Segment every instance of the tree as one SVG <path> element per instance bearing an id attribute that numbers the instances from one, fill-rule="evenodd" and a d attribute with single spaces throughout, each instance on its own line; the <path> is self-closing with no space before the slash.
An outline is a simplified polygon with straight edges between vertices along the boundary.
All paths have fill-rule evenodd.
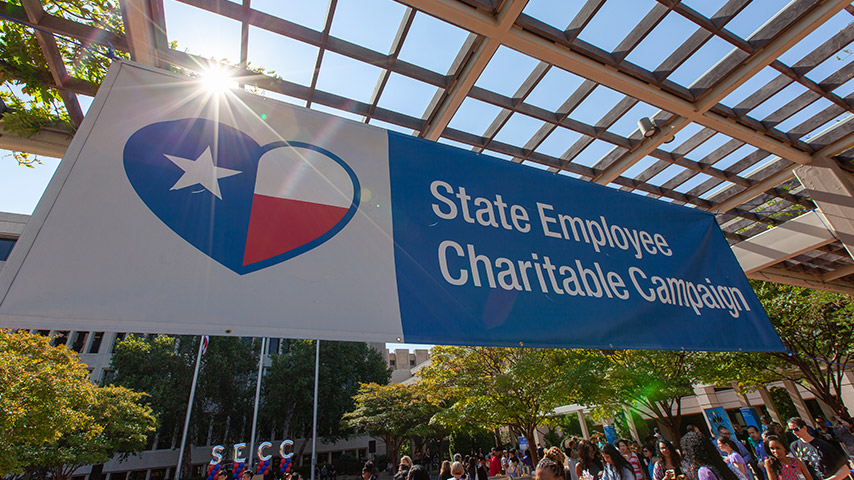
<path id="1" fill-rule="evenodd" d="M 202 359 L 188 438 L 189 445 L 206 445 L 210 433 L 217 444 L 243 440 L 249 436 L 258 359 L 258 347 L 252 339 L 229 337 L 211 337 L 207 353 Z M 148 393 L 147 402 L 163 419 L 157 435 L 157 445 L 161 448 L 179 447 L 198 347 L 199 337 L 186 336 L 174 337 L 165 335 L 147 336 L 131 335 L 118 344 L 111 361 L 116 373 L 113 383 Z M 182 462 L 182 469 L 186 472 L 189 467 L 189 448 Z"/>
<path id="2" fill-rule="evenodd" d="M 598 373 L 606 363 L 602 357 L 589 351 L 575 350 L 485 347 L 436 346 L 431 351 L 431 364 L 421 369 L 420 373 L 429 391 L 451 397 L 451 407 L 437 414 L 437 420 L 454 428 L 476 424 L 493 430 L 507 424 L 516 435 L 522 435 L 532 441 L 536 427 L 549 422 L 556 407 L 571 403 L 586 404 L 597 398 L 600 391 Z M 534 463 L 538 462 L 536 451 L 531 451 Z"/>
<path id="3" fill-rule="evenodd" d="M 622 410 L 624 406 L 637 410 L 642 409 L 662 424 L 665 430 L 664 435 L 673 441 L 679 440 L 682 417 L 682 398 L 693 394 L 693 386 L 706 376 L 710 360 L 703 352 L 667 351 L 613 350 L 602 353 L 609 363 L 607 369 L 603 371 L 602 381 L 607 393 L 599 407 L 600 415 L 604 412 L 611 416 Z"/>
<path id="4" fill-rule="evenodd" d="M 854 303 L 848 295 L 765 282 L 751 281 L 754 289 L 787 351 L 763 354 L 723 353 L 716 356 L 721 367 L 715 378 L 719 383 L 722 379 L 736 380 L 740 387 L 746 390 L 782 378 L 798 382 L 831 408 L 838 416 L 848 418 L 850 414 L 842 401 L 841 390 L 845 371 L 854 361 Z"/>
<path id="5" fill-rule="evenodd" d="M 382 385 L 375 383 L 361 384 L 355 399 L 355 408 L 344 415 L 343 421 L 345 428 L 352 428 L 371 436 L 380 438 L 385 442 L 388 453 L 394 464 L 398 462 L 402 445 L 411 436 L 413 428 L 417 428 L 428 421 L 435 407 L 428 399 L 423 390 L 414 386 L 400 384 Z"/>
<path id="6" fill-rule="evenodd" d="M 63 347 L 50 347 L 48 338 L 22 331 L 14 332 L 0 329 L 0 477 L 21 471 L 23 467 L 22 459 L 18 456 L 20 448 L 27 448 L 54 441 L 92 420 L 84 408 L 95 399 L 94 389 L 88 380 L 88 372 L 73 352 Z"/>
<path id="7" fill-rule="evenodd" d="M 30 136 L 47 126 L 58 126 L 74 134 L 77 119 L 70 118 L 63 96 L 70 97 L 55 88 L 48 64 L 32 29 L 12 21 L 2 21 L 0 27 L 0 96 L 10 109 L 2 115 L 2 125 L 4 129 L 22 136 Z M 70 77 L 75 80 L 78 88 L 91 87 L 92 94 L 102 80 L 111 62 L 110 56 L 127 58 L 126 53 L 110 51 L 106 48 L 74 41 L 57 35 L 56 44 Z M 47 14 L 124 35 L 118 2 L 113 0 L 45 0 L 40 3 Z M 16 16 L 26 16 L 19 0 L 11 0 L 8 5 L 9 13 Z M 15 157 L 24 165 L 32 166 L 33 159 L 24 154 Z M 15 94 L 18 90 L 25 95 Z"/>
<path id="8" fill-rule="evenodd" d="M 112 387 L 94 388 L 95 396 L 94 401 L 87 406 L 86 412 L 91 420 L 51 442 L 19 449 L 18 453 L 28 472 L 35 474 L 46 471 L 52 480 L 68 480 L 79 467 L 89 464 L 105 463 L 116 455 L 125 456 L 144 449 L 148 436 L 156 431 L 156 419 L 153 415 L 150 407 L 143 405 L 141 401 L 144 395 L 122 387 Z"/>
<path id="9" fill-rule="evenodd" d="M 318 401 L 318 434 L 325 442 L 332 442 L 350 436 L 340 421 L 344 413 L 353 409 L 355 396 L 361 383 L 387 384 L 391 375 L 381 354 L 363 342 L 344 342 L 322 341 L 319 370 Z M 282 354 L 271 354 L 271 365 L 262 382 L 262 402 L 259 422 L 271 431 L 284 431 L 284 438 L 312 438 L 313 392 L 315 351 L 315 342 L 306 340 L 289 340 L 284 344 Z M 298 459 L 309 441 L 299 446 Z"/>
<path id="10" fill-rule="evenodd" d="M 143 394 L 117 387 L 99 388 L 89 381 L 87 367 L 79 361 L 74 353 L 64 346 L 51 347 L 48 338 L 25 332 L 1 331 L 0 336 L 0 447 L 0 476 L 28 471 L 32 474 L 47 473 L 54 479 L 67 480 L 81 465 L 105 462 L 115 455 L 126 455 L 143 449 L 148 435 L 155 430 L 156 420 L 150 409 L 142 404 Z"/>

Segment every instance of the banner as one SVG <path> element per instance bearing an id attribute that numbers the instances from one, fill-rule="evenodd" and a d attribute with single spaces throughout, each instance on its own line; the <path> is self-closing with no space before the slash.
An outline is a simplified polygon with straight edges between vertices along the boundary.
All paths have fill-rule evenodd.
<path id="1" fill-rule="evenodd" d="M 781 344 L 711 214 L 285 104 L 238 91 L 208 92 L 196 81 L 126 62 L 114 64 L 34 215 L 0 275 L 0 324 L 5 326 L 474 345 L 766 351 L 781 351 Z"/>
<path id="2" fill-rule="evenodd" d="M 716 407 L 704 409 L 704 413 L 705 413 L 709 423 L 712 437 L 715 438 L 718 436 L 718 428 L 724 425 L 732 434 L 734 430 L 727 413 L 723 407 Z"/>

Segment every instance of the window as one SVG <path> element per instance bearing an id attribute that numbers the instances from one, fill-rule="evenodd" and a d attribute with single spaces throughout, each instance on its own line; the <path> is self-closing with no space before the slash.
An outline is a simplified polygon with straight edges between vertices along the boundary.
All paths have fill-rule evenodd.
<path id="1" fill-rule="evenodd" d="M 409 364 L 411 365 L 409 366 L 414 366 L 415 364 L 415 360 L 410 359 Z"/>
<path id="2" fill-rule="evenodd" d="M 126 337 L 126 333 L 117 333 L 110 353 L 114 353 L 115 351 L 116 346 Z"/>
<path id="3" fill-rule="evenodd" d="M 110 385 L 113 381 L 115 377 L 115 371 L 111 369 L 105 369 L 101 380 L 101 386 L 103 386 Z"/>
<path id="4" fill-rule="evenodd" d="M 395 360 L 389 360 L 389 365 L 391 366 L 395 366 Z"/>
<path id="5" fill-rule="evenodd" d="M 83 351 L 88 333 L 89 332 L 83 332 L 79 331 L 74 333 L 74 337 L 71 348 L 76 352 L 80 353 Z"/>
<path id="6" fill-rule="evenodd" d="M 12 249 L 16 242 L 14 239 L 10 239 L 0 238 L 0 261 L 6 261 L 11 252 Z"/>
<path id="7" fill-rule="evenodd" d="M 89 348 L 88 353 L 95 354 L 99 353 L 101 343 L 103 339 L 104 332 L 94 332 L 91 344 Z"/>
<path id="8" fill-rule="evenodd" d="M 68 341 L 69 331 L 58 331 L 50 343 L 51 346 L 65 345 Z"/>
<path id="9" fill-rule="evenodd" d="M 267 353 L 270 354 L 275 354 L 279 353 L 280 339 L 278 338 L 270 338 L 268 342 L 268 349 Z"/>
<path id="10" fill-rule="evenodd" d="M 36 333 L 42 336 L 48 336 L 50 332 L 49 330 L 37 330 Z"/>

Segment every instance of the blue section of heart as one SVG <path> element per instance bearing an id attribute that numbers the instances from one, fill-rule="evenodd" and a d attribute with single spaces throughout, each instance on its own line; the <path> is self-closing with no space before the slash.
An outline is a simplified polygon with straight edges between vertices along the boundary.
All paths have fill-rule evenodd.
<path id="1" fill-rule="evenodd" d="M 354 171 L 342 159 L 322 148 L 308 143 L 279 141 L 260 146 L 248 135 L 232 127 L 207 119 L 183 119 L 152 124 L 142 128 L 133 134 L 126 143 L 123 156 L 125 172 L 133 188 L 144 203 L 162 222 L 190 244 L 208 256 L 236 273 L 242 275 L 275 265 L 315 248 L 333 237 L 352 219 L 359 207 L 360 185 Z M 278 148 L 297 148 L 315 150 L 339 165 L 350 177 L 354 194 L 350 207 L 342 219 L 314 240 L 277 255 L 247 265 L 243 265 L 259 161 L 264 154 Z M 214 165 L 241 173 L 217 179 L 222 198 L 217 198 L 211 191 L 198 184 L 171 190 L 185 172 L 165 155 L 196 161 L 207 148 L 211 149 Z M 281 221 L 271 217 L 270 222 Z"/>
<path id="2" fill-rule="evenodd" d="M 176 233 L 199 250 L 228 268 L 240 274 L 256 270 L 252 265 L 242 265 L 258 164 L 262 148 L 247 135 L 234 128 L 207 119 L 184 119 L 148 125 L 134 133 L 126 143 L 124 151 L 124 165 L 127 176 L 136 193 L 154 214 Z M 175 190 L 170 190 L 184 172 L 164 155 L 169 155 L 196 160 L 206 149 L 210 147 L 216 166 L 240 171 L 240 174 L 218 179 L 222 200 L 200 185 L 195 185 Z"/>

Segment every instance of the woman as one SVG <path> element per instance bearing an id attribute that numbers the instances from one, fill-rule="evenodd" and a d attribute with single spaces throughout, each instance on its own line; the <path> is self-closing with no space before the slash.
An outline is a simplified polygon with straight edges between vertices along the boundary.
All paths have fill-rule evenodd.
<path id="1" fill-rule="evenodd" d="M 798 480 L 799 472 L 805 480 L 812 480 L 812 477 L 805 465 L 799 459 L 789 456 L 789 449 L 787 443 L 779 437 L 775 435 L 769 435 L 764 442 L 765 450 L 769 455 L 765 462 L 765 467 L 768 474 L 769 480 Z"/>
<path id="2" fill-rule="evenodd" d="M 641 453 L 642 453 L 641 459 L 642 463 L 648 474 L 646 478 L 653 479 L 654 477 L 654 469 L 658 459 L 655 450 L 651 446 L 645 445 L 642 449 Z"/>
<path id="3" fill-rule="evenodd" d="M 587 440 L 581 440 L 578 445 L 578 462 L 575 467 L 577 476 L 580 480 L 583 477 L 591 477 L 595 479 L 601 478 L 601 474 L 604 468 L 601 456 L 598 449 L 594 444 Z"/>
<path id="4" fill-rule="evenodd" d="M 670 480 L 678 478 L 681 474 L 688 478 L 694 478 L 689 466 L 682 458 L 676 450 L 672 443 L 665 439 L 658 441 L 658 459 L 653 469 L 653 480 L 662 480 L 666 478 Z"/>
<path id="5" fill-rule="evenodd" d="M 477 480 L 478 476 L 478 468 L 480 464 L 476 456 L 472 455 L 472 456 L 468 458 L 467 467 L 467 477 L 471 480 Z"/>
<path id="6" fill-rule="evenodd" d="M 638 455 L 631 450 L 628 441 L 620 439 L 617 444 L 621 456 L 629 463 L 633 470 L 635 476 L 635 480 L 644 480 L 641 463 L 638 457 Z"/>
<path id="7" fill-rule="evenodd" d="M 438 480 L 448 480 L 452 476 L 451 471 L 451 462 L 446 460 L 442 462 L 440 470 L 438 477 Z"/>
<path id="8" fill-rule="evenodd" d="M 544 457 L 538 464 L 535 473 L 535 480 L 566 480 L 566 470 L 564 466 L 565 460 L 565 455 L 556 447 L 552 447 L 544 452 Z"/>
<path id="9" fill-rule="evenodd" d="M 751 477 L 748 471 L 747 463 L 744 459 L 738 452 L 737 445 L 730 439 L 723 437 L 718 437 L 717 441 L 718 447 L 724 454 L 724 460 L 736 474 L 740 480 L 749 480 Z"/>
<path id="10" fill-rule="evenodd" d="M 697 432 L 690 432 L 682 437 L 680 444 L 682 456 L 689 464 L 696 480 L 738 480 L 737 476 L 724 462 L 719 453 L 712 443 L 701 434 Z"/>
<path id="11" fill-rule="evenodd" d="M 451 475 L 454 480 L 461 480 L 465 475 L 465 469 L 461 462 L 456 461 L 451 464 L 450 469 Z"/>
<path id="12" fill-rule="evenodd" d="M 630 463 L 625 459 L 617 448 L 610 444 L 605 444 L 602 449 L 602 456 L 605 463 L 603 475 L 603 480 L 635 480 L 635 472 Z"/>

